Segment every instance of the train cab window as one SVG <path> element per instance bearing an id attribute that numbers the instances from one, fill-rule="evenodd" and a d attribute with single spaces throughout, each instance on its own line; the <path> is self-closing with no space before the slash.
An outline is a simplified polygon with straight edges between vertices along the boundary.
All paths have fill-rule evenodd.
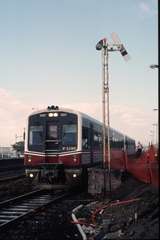
<path id="1" fill-rule="evenodd" d="M 48 151 L 59 151 L 61 147 L 60 132 L 60 131 L 59 127 L 57 123 L 55 123 L 48 121 L 46 125 L 46 133 L 45 146 L 45 150 Z"/>
<path id="2" fill-rule="evenodd" d="M 75 124 L 64 124 L 62 127 L 62 150 L 75 150 L 77 147 L 77 125 Z"/>
<path id="3" fill-rule="evenodd" d="M 29 135 L 29 145 L 34 145 L 39 146 L 43 144 L 43 126 L 30 126 Z"/>
<path id="4" fill-rule="evenodd" d="M 47 137 L 50 139 L 57 139 L 58 137 L 58 126 L 56 125 L 49 125 L 47 131 L 48 129 L 47 133 Z"/>
<path id="5" fill-rule="evenodd" d="M 126 151 L 128 155 L 134 155 L 136 151 L 135 141 L 128 138 L 127 137 L 125 142 L 126 150 Z"/>

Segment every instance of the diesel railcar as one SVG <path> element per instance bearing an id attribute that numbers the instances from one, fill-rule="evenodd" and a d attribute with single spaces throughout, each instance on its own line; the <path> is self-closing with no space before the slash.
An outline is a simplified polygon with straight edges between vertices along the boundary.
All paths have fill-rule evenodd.
<path id="1" fill-rule="evenodd" d="M 69 184 L 78 182 L 85 179 L 85 174 L 88 168 L 102 165 L 102 123 L 83 113 L 76 111 L 55 106 L 51 106 L 46 109 L 32 113 L 28 118 L 26 131 L 25 148 L 25 159 L 26 175 L 33 178 L 37 177 L 39 181 L 46 181 L 49 183 L 53 184 L 57 182 L 67 183 Z M 127 136 L 111 128 L 110 129 L 111 158 L 117 159 L 119 162 L 123 161 L 123 157 L 122 153 L 124 148 L 128 155 L 135 153 L 135 141 Z"/>

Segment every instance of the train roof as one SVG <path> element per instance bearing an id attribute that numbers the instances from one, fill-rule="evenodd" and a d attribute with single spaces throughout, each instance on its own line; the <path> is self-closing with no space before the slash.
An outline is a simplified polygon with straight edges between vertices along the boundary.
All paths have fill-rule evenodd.
<path id="1" fill-rule="evenodd" d="M 44 113 L 47 112 L 45 113 L 50 112 L 62 112 L 60 111 L 65 112 L 66 112 L 82 115 L 86 115 L 87 117 L 87 114 L 83 114 L 82 112 L 75 110 L 74 110 L 67 108 L 59 108 L 59 107 L 56 109 L 49 109 L 47 108 L 35 111 L 32 112 L 29 116 L 29 117 L 36 114 Z M 89 119 L 89 116 L 88 117 Z"/>
<path id="2" fill-rule="evenodd" d="M 98 120 L 86 114 L 79 111 L 70 109 L 69 108 L 65 108 L 57 107 L 56 105 L 55 109 L 47 108 L 35 111 L 32 112 L 28 117 L 29 117 L 36 114 L 51 112 L 58 112 L 56 111 L 61 112 L 59 111 L 67 112 L 79 115 L 80 116 L 88 119 L 89 120 L 101 125 L 103 125 L 101 124 L 103 123 Z M 125 134 L 121 133 L 120 131 L 116 130 L 111 127 L 110 128 L 111 130 L 117 133 L 122 135 L 131 140 L 132 140 L 136 141 L 134 139 L 130 137 Z"/>
<path id="3" fill-rule="evenodd" d="M 59 112 L 64 111 L 62 112 L 67 112 L 76 114 L 91 120 L 92 121 L 99 123 L 97 124 L 102 124 L 101 122 L 90 116 L 86 114 L 76 110 L 74 110 L 67 108 L 50 109 L 47 108 L 45 109 L 43 109 L 32 112 L 29 116 L 29 117 L 33 115 L 42 113 L 47 112 L 57 112 L 57 111 Z"/>

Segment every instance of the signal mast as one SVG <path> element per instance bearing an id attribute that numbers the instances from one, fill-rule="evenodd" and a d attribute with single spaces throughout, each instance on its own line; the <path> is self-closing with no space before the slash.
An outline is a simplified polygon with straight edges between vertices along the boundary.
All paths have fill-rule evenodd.
<path id="1" fill-rule="evenodd" d="M 109 73 L 108 64 L 109 52 L 118 51 L 120 52 L 125 61 L 129 61 L 130 57 L 127 51 L 124 46 L 121 42 L 119 37 L 114 31 L 111 35 L 112 41 L 113 39 L 113 44 L 109 44 L 106 38 L 100 40 L 96 45 L 96 50 L 101 51 L 102 55 L 102 111 L 103 127 L 102 131 L 103 141 L 102 143 L 103 147 L 103 159 L 104 179 L 104 197 L 106 194 L 106 144 L 106 140 L 105 142 L 106 134 L 106 96 L 107 98 L 107 143 L 108 163 L 108 169 L 109 189 L 110 194 L 111 192 L 111 161 L 110 140 L 110 130 L 109 132 L 110 126 L 110 121 L 109 100 Z"/>

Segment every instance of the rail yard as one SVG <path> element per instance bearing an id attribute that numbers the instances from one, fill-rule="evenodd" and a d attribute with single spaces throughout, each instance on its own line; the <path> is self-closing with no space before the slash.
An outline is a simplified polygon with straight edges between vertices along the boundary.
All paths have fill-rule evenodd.
<path id="1" fill-rule="evenodd" d="M 158 189 L 148 184 L 139 181 L 129 174 L 122 182 L 120 176 L 116 178 L 121 182 L 116 189 L 112 191 L 112 196 L 108 192 L 105 198 L 100 194 L 89 194 L 86 189 L 62 189 L 53 188 L 44 189 L 32 179 L 21 176 L 12 176 L 8 177 L 9 172 L 6 172 L 7 178 L 0 182 L 0 239 L 61 239 L 73 239 L 77 240 L 84 239 L 93 239 L 97 240 L 102 239 L 158 239 L 159 230 L 158 225 L 159 219 L 158 210 L 159 212 L 158 201 Z"/>
<path id="2" fill-rule="evenodd" d="M 52 105 L 46 109 L 34 112 L 28 117 L 27 132 L 25 140 L 24 158 L 17 158 L 0 160 L 0 239 L 8 240 L 25 239 L 62 239 L 81 240 L 130 239 L 158 239 L 159 231 L 158 224 L 159 220 L 158 209 L 159 168 L 158 164 L 159 154 L 157 147 L 153 145 L 149 145 L 147 149 L 136 151 L 135 140 L 113 129 L 110 132 L 112 139 L 110 143 L 110 157 L 107 150 L 105 153 L 105 166 L 103 160 L 102 152 L 103 124 L 83 113 L 67 109 L 62 109 L 57 106 Z M 107 145 L 107 135 L 105 141 Z"/>
<path id="3" fill-rule="evenodd" d="M 159 1 L 155 0 L 146 1 L 142 0 L 133 1 L 127 0 L 120 1 L 114 0 L 83 0 L 79 1 L 71 0 L 33 0 L 24 1 L 14 0 L 0 2 L 0 19 L 1 29 L 0 46 L 1 50 L 0 73 L 1 84 L 0 89 L 0 240 L 133 240 L 148 239 L 152 240 L 160 238 L 159 223 L 159 142 L 158 71 L 160 67 L 158 60 L 158 53 Z"/>

